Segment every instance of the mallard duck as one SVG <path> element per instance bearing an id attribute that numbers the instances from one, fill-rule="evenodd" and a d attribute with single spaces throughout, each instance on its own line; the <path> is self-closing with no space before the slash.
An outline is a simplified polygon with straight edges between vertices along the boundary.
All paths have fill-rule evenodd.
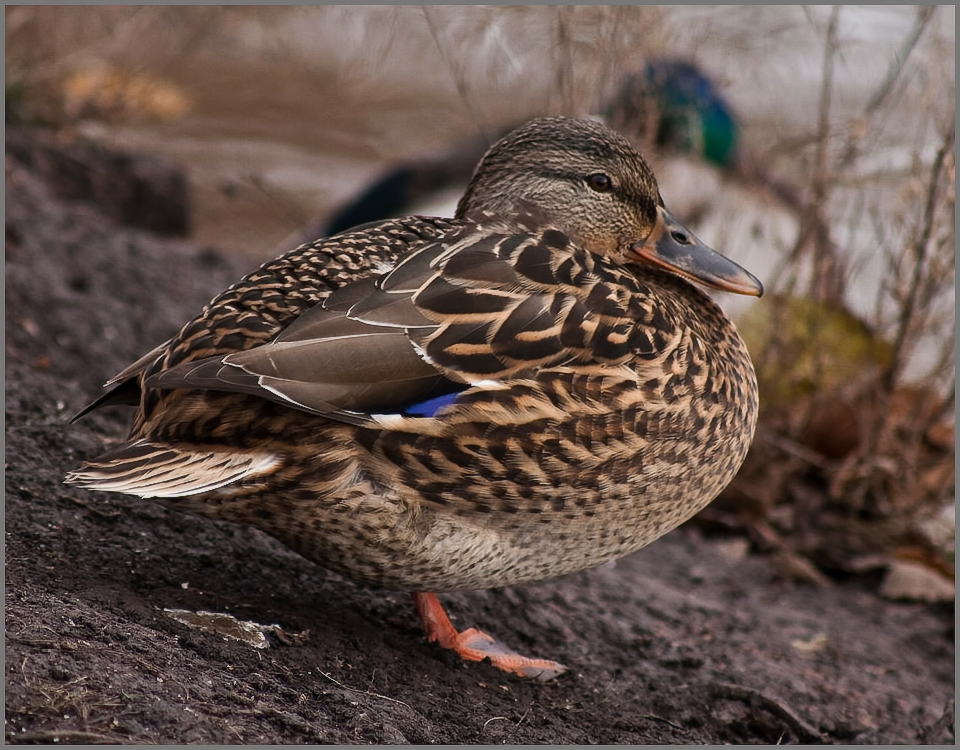
<path id="1" fill-rule="evenodd" d="M 634 144 L 691 155 L 728 172 L 737 168 L 739 152 L 739 127 L 730 106 L 710 77 L 692 62 L 667 59 L 653 59 L 640 71 L 623 76 L 614 94 L 602 107 L 602 116 L 609 127 L 629 136 Z M 325 234 L 339 233 L 359 224 L 403 215 L 450 192 L 462 193 L 477 162 L 490 146 L 490 139 L 480 137 L 465 140 L 439 157 L 401 163 L 392 167 L 339 209 L 325 222 L 318 222 L 296 234 L 304 240 Z"/>
<path id="2" fill-rule="evenodd" d="M 411 217 L 371 224 L 299 247 L 261 267 L 216 297 L 176 335 L 112 378 L 107 393 L 89 407 L 135 402 L 138 407 L 129 440 L 66 477 L 71 484 L 151 498 L 177 510 L 254 525 L 309 559 L 362 583 L 411 592 L 429 638 L 471 660 L 488 659 L 507 672 L 549 678 L 565 670 L 553 660 L 523 657 L 479 630 L 456 631 L 434 593 L 502 586 L 578 572 L 637 550 L 682 523 L 711 501 L 734 476 L 751 442 L 757 414 L 757 387 L 751 360 L 731 321 L 695 282 L 730 292 L 760 296 L 763 287 L 750 273 L 702 243 L 667 212 L 651 169 L 626 139 L 594 121 L 554 117 L 530 121 L 495 144 L 480 163 L 453 219 Z"/>

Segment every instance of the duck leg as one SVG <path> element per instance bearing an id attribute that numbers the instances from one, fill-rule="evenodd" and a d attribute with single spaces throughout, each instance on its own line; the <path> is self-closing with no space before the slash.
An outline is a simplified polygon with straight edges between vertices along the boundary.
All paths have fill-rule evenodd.
<path id="1" fill-rule="evenodd" d="M 497 668 L 525 677 L 530 677 L 545 681 L 552 679 L 567 671 L 565 666 L 552 660 L 531 658 L 520 655 L 481 630 L 473 628 L 460 632 L 452 625 L 436 595 L 431 593 L 412 592 L 411 596 L 424 627 L 429 642 L 438 642 L 442 648 L 452 649 L 465 660 L 480 661 L 487 659 Z"/>

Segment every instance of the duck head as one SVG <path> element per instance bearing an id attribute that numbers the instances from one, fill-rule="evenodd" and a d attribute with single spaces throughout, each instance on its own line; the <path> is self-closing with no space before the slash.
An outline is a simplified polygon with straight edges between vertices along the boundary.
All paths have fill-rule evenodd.
<path id="1" fill-rule="evenodd" d="M 493 145 L 479 164 L 457 210 L 458 219 L 485 212 L 507 217 L 517 214 L 519 206 L 534 206 L 549 218 L 549 223 L 583 248 L 625 264 L 656 266 L 715 289 L 760 297 L 763 287 L 751 273 L 703 243 L 666 210 L 654 174 L 647 162 L 625 138 L 596 121 L 563 117 L 538 118 L 515 130 Z"/>

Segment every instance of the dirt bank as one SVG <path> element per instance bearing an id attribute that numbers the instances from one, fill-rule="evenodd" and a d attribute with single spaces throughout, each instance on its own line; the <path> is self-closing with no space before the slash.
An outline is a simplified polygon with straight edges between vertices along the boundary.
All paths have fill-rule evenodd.
<path id="1" fill-rule="evenodd" d="M 253 530 L 186 517 L 132 498 L 62 486 L 64 473 L 124 435 L 129 414 L 110 409 L 70 426 L 68 417 L 97 394 L 101 382 L 173 332 L 215 293 L 249 270 L 229 255 L 119 226 L 93 206 L 63 201 L 8 152 L 6 163 L 6 555 L 6 741 L 13 743 L 638 743 L 952 743 L 954 739 L 953 607 L 884 602 L 862 578 L 815 589 L 771 580 L 768 566 L 737 542 L 706 539 L 684 528 L 617 564 L 541 584 L 444 597 L 458 626 L 482 625 L 519 649 L 564 661 L 572 673 L 546 686 L 509 678 L 486 665 L 460 663 L 424 641 L 407 596 L 361 588 L 308 563 Z M 214 611 L 281 628 L 267 634 L 264 650 L 183 624 L 165 610 Z"/>

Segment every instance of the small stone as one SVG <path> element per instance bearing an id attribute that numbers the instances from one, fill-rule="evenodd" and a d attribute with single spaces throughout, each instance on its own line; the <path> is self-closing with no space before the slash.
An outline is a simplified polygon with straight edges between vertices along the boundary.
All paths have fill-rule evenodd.
<path id="1" fill-rule="evenodd" d="M 732 564 L 742 561 L 748 554 L 750 547 L 750 543 L 747 539 L 738 538 L 714 542 L 713 547 L 724 560 Z"/>
<path id="2" fill-rule="evenodd" d="M 943 575 L 934 569 L 920 563 L 904 560 L 893 560 L 880 587 L 880 594 L 886 598 L 894 600 L 906 600 L 932 602 L 948 602 L 955 600 L 955 584 Z"/>

